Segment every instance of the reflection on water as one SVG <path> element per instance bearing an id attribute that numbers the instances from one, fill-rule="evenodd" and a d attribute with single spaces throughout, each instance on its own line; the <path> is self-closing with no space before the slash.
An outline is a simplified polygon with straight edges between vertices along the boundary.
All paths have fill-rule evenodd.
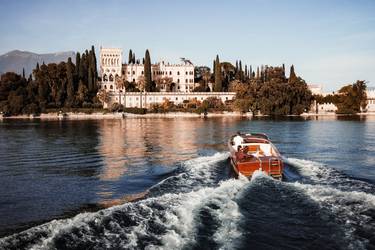
<path id="1" fill-rule="evenodd" d="M 238 130 L 245 131 L 265 132 L 269 135 L 284 156 L 321 162 L 355 177 L 375 182 L 374 164 L 375 160 L 375 117 L 341 117 L 311 117 L 307 118 L 291 117 L 280 119 L 260 117 L 255 119 L 227 117 L 203 119 L 195 118 L 142 119 L 71 121 L 15 121 L 3 120 L 0 124 L 0 236 L 9 233 L 10 229 L 25 228 L 33 222 L 40 222 L 67 215 L 83 210 L 90 210 L 94 207 L 106 207 L 141 198 L 148 189 L 165 178 L 185 161 L 194 158 L 226 151 L 226 139 Z"/>

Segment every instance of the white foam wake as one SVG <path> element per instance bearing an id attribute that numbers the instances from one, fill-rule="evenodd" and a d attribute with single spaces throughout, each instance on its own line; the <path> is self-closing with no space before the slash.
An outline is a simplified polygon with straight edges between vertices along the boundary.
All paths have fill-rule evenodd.
<path id="1" fill-rule="evenodd" d="M 94 213 L 82 213 L 70 219 L 56 220 L 28 230 L 22 234 L 26 241 L 31 237 L 42 232 L 42 237 L 31 243 L 30 249 L 51 249 L 55 248 L 56 241 L 61 238 L 68 238 L 66 244 L 73 247 L 80 242 L 90 242 L 95 245 L 100 241 L 100 247 L 115 247 L 119 245 L 127 249 L 138 249 L 145 237 L 152 238 L 160 242 L 156 244 L 149 243 L 145 248 L 150 249 L 166 248 L 175 249 L 181 249 L 187 244 L 193 244 L 196 239 L 196 231 L 200 222 L 198 216 L 201 209 L 205 209 L 217 220 L 219 225 L 213 236 L 216 242 L 223 248 L 227 248 L 240 234 L 237 228 L 238 222 L 241 217 L 236 200 L 237 195 L 249 181 L 245 178 L 227 180 L 211 186 L 205 186 L 216 182 L 212 179 L 215 175 L 214 167 L 217 167 L 217 163 L 227 158 L 228 154 L 219 153 L 212 156 L 198 158 L 182 163 L 185 170 L 177 176 L 170 177 L 157 185 L 161 186 L 169 179 L 176 179 L 173 185 L 190 186 L 190 192 L 168 193 L 136 202 L 117 206 Z M 0 240 L 0 246 L 6 241 L 14 241 L 15 235 Z M 151 230 L 152 226 L 161 230 Z"/>

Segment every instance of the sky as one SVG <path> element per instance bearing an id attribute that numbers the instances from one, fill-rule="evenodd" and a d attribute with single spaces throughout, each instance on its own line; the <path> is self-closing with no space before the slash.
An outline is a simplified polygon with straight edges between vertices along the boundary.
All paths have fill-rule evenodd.
<path id="1" fill-rule="evenodd" d="M 40 53 L 48 53 L 62 51 L 82 51 L 94 45 L 98 52 L 99 46 L 123 48 L 123 59 L 127 60 L 128 50 L 132 49 L 139 58 L 143 57 L 146 49 L 150 50 L 152 62 L 162 60 L 177 63 L 180 57 L 188 58 L 196 65 L 206 65 L 212 67 L 212 62 L 218 53 L 221 61 L 235 62 L 239 60 L 254 67 L 261 65 L 270 65 L 277 66 L 284 63 L 288 67 L 294 64 L 297 75 L 301 76 L 308 84 L 321 84 L 325 92 L 335 91 L 344 85 L 360 80 L 366 80 L 369 86 L 375 86 L 375 0 L 249 0 L 189 0 L 185 1 L 177 0 L 109 0 L 105 1 L 87 0 L 44 1 L 38 0 L 0 0 L 0 54 L 16 49 Z"/>

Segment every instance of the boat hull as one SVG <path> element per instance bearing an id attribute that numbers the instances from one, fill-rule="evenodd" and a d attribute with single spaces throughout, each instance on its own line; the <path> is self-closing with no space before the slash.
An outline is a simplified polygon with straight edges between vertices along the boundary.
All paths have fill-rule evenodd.
<path id="1" fill-rule="evenodd" d="M 237 175 L 241 174 L 249 178 L 253 175 L 255 171 L 259 170 L 268 175 L 278 180 L 282 180 L 283 170 L 284 164 L 281 155 L 274 156 L 254 157 L 249 157 L 245 159 L 239 159 L 239 158 L 236 152 L 233 148 L 230 140 L 228 143 L 228 147 L 231 155 L 230 156 L 231 165 L 234 171 Z"/>

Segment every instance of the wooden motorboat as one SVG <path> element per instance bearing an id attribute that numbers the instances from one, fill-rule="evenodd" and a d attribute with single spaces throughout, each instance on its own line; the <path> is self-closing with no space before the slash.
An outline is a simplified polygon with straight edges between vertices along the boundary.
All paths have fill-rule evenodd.
<path id="1" fill-rule="evenodd" d="M 265 134 L 257 133 L 250 133 L 248 134 L 238 133 L 232 136 L 231 137 L 228 142 L 229 151 L 230 151 L 231 164 L 234 170 L 238 174 L 240 173 L 247 177 L 251 177 L 256 170 L 260 170 L 273 178 L 281 180 L 283 172 L 283 162 L 280 153 Z"/>

